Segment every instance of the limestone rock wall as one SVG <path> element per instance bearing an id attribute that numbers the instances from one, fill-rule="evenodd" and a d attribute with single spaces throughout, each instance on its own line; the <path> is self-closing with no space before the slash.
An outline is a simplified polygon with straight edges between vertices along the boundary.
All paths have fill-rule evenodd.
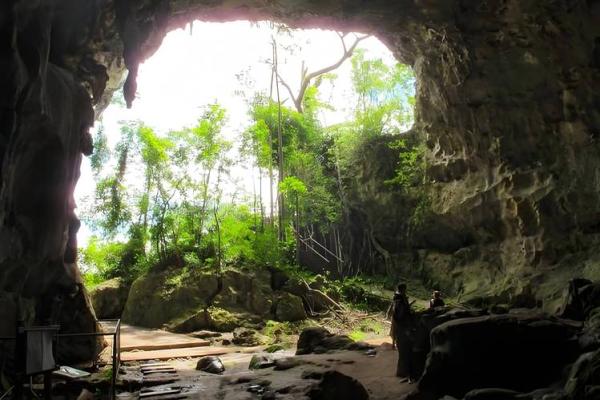
<path id="1" fill-rule="evenodd" d="M 76 265 L 76 238 L 79 222 L 74 213 L 73 192 L 78 178 L 82 154 L 92 154 L 92 141 L 87 129 L 93 124 L 94 114 L 90 96 L 82 84 L 85 74 L 76 77 L 70 67 L 69 53 L 77 54 L 81 40 L 91 37 L 90 12 L 94 8 L 72 1 L 57 5 L 42 2 L 8 1 L 0 6 L 0 205 L 0 297 L 5 298 L 0 314 L 1 336 L 14 336 L 15 319 L 23 319 L 30 324 L 60 323 L 64 332 L 93 331 L 96 323 Z M 95 339 L 63 340 L 58 358 L 89 359 L 95 351 Z M 78 54 L 80 61 L 86 65 L 89 56 Z"/>
<path id="2" fill-rule="evenodd" d="M 453 26 L 461 36 L 460 47 L 445 46 L 443 36 L 459 37 L 448 32 L 439 32 L 437 41 L 450 52 L 441 52 L 441 62 L 436 63 L 431 59 L 415 64 L 420 76 L 438 77 L 433 81 L 421 81 L 418 110 L 430 150 L 430 178 L 434 183 L 432 199 L 437 213 L 452 220 L 453 224 L 472 238 L 472 245 L 438 264 L 426 254 L 423 261 L 425 268 L 442 268 L 441 275 L 454 274 L 454 280 L 464 284 L 456 289 L 472 296 L 516 288 L 539 293 L 538 299 L 551 302 L 554 292 L 552 281 L 556 275 L 599 274 L 599 266 L 583 271 L 586 266 L 573 260 L 565 261 L 565 255 L 578 253 L 595 246 L 600 221 L 598 139 L 600 133 L 598 48 L 600 28 L 600 3 L 593 1 L 505 1 L 467 2 L 458 2 Z"/>
<path id="3" fill-rule="evenodd" d="M 48 299 L 61 298 L 67 303 L 88 304 L 78 280 L 75 263 L 77 221 L 72 197 L 82 153 L 90 153 L 91 145 L 87 130 L 94 118 L 92 102 L 100 113 L 128 68 L 124 91 L 129 104 L 134 98 L 137 66 L 157 49 L 167 31 L 193 20 L 273 19 L 301 27 L 323 27 L 371 32 L 386 42 L 401 61 L 412 65 L 418 78 L 416 123 L 413 131 L 427 142 L 433 206 L 440 220 L 454 228 L 450 234 L 470 238 L 457 249 L 419 248 L 416 259 L 423 271 L 457 292 L 481 296 L 523 286 L 534 292 L 557 277 L 564 278 L 580 270 L 589 275 L 598 268 L 586 261 L 593 252 L 600 223 L 598 138 L 600 126 L 600 2 L 596 0 L 399 0 L 252 1 L 150 0 L 6 0 L 0 6 L 0 293 L 6 315 L 25 314 L 29 319 L 43 321 L 57 312 L 69 328 L 80 329 L 93 321 L 93 313 L 82 305 L 83 321 L 70 322 L 66 313 L 48 306 Z M 565 260 L 567 253 L 582 258 L 578 264 Z"/>

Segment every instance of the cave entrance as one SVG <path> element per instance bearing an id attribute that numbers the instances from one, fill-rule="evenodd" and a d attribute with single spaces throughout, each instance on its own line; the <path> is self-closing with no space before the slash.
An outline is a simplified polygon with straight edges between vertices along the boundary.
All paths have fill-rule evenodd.
<path id="1" fill-rule="evenodd" d="M 118 91 L 95 125 L 95 153 L 83 162 L 82 175 L 75 195 L 83 225 L 79 232 L 80 262 L 90 287 L 102 280 L 124 275 L 129 281 L 152 263 L 228 264 L 242 258 L 276 264 L 268 236 L 260 246 L 249 239 L 259 231 L 279 235 L 280 242 L 295 237 L 298 243 L 297 260 L 319 272 L 332 271 L 344 276 L 345 260 L 357 255 L 342 250 L 340 229 L 345 215 L 343 187 L 358 184 L 350 181 L 352 164 L 363 162 L 361 147 L 376 144 L 390 150 L 413 125 L 415 80 L 411 67 L 397 63 L 392 53 L 375 36 L 319 30 L 293 30 L 286 26 L 265 22 L 206 23 L 197 21 L 166 35 L 159 50 L 140 67 L 137 76 L 137 98 L 128 110 Z M 389 176 L 381 176 L 381 186 L 394 177 L 394 167 L 399 160 L 389 159 Z M 280 203 L 288 205 L 281 213 Z M 279 133 L 282 145 L 279 153 Z"/>

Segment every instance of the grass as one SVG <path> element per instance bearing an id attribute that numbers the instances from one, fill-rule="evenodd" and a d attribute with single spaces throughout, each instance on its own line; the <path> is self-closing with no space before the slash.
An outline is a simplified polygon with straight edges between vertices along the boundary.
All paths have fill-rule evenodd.
<path id="1" fill-rule="evenodd" d="M 363 341 L 365 340 L 367 336 L 366 333 L 360 330 L 352 330 L 354 331 L 350 332 L 348 336 L 353 340 L 356 341 Z"/>

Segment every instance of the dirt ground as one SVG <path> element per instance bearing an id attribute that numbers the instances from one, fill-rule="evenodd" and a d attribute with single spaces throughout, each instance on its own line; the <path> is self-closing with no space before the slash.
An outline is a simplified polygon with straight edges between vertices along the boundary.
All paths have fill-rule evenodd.
<path id="1" fill-rule="evenodd" d="M 215 375 L 194 370 L 199 358 L 191 357 L 162 361 L 178 370 L 179 380 L 163 387 L 179 388 L 191 399 L 247 400 L 254 399 L 261 399 L 264 393 L 273 391 L 276 399 L 307 399 L 305 393 L 319 381 L 312 379 L 304 379 L 308 375 L 335 370 L 358 380 L 367 390 L 372 400 L 395 400 L 414 389 L 414 385 L 402 382 L 395 375 L 397 353 L 387 341 L 381 339 L 372 341 L 377 346 L 375 355 L 368 355 L 364 352 L 352 351 L 343 351 L 327 354 L 295 356 L 293 350 L 274 353 L 275 358 L 292 358 L 299 361 L 299 365 L 283 371 L 277 371 L 272 368 L 257 370 L 249 370 L 248 365 L 253 355 L 264 353 L 251 352 L 245 353 L 235 352 L 220 356 L 226 370 L 222 375 Z M 138 364 L 134 362 L 125 365 L 126 370 L 134 372 Z M 123 399 L 138 397 L 133 394 L 122 393 L 118 396 Z M 251 393 L 252 389 L 259 393 Z"/>

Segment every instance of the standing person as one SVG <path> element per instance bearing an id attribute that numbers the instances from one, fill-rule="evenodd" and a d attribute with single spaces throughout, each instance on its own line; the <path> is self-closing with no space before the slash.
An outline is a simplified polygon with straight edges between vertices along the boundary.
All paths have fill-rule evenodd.
<path id="1" fill-rule="evenodd" d="M 394 294 L 392 306 L 392 326 L 391 331 L 398 353 L 398 360 L 396 372 L 396 376 L 401 377 L 407 377 L 410 384 L 414 378 L 414 370 L 412 360 L 413 345 L 412 340 L 413 316 L 410 303 L 406 294 L 406 284 L 401 283 L 397 286 L 397 290 Z"/>
<path id="2" fill-rule="evenodd" d="M 445 306 L 445 303 L 443 299 L 442 300 L 441 292 L 437 290 L 433 291 L 432 296 L 430 300 L 429 308 L 432 309 L 437 307 L 441 307 Z"/>

